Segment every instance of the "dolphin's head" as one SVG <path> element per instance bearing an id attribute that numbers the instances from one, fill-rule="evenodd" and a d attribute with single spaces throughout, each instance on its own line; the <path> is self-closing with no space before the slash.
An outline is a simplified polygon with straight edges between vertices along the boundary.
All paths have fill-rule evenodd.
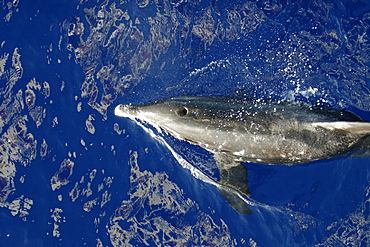
<path id="1" fill-rule="evenodd" d="M 199 101 L 197 97 L 179 97 L 160 100 L 153 103 L 142 105 L 127 105 L 123 104 L 119 105 L 115 108 L 115 115 L 129 118 L 133 120 L 138 120 L 146 122 L 156 127 L 159 127 L 170 133 L 180 139 L 191 139 L 189 140 L 197 139 L 192 137 L 200 133 L 209 118 L 213 113 Z"/>
<path id="2" fill-rule="evenodd" d="M 192 100 L 188 97 L 180 97 L 176 98 L 172 98 L 161 100 L 156 101 L 152 103 L 143 105 L 127 105 L 123 104 L 119 105 L 115 108 L 115 115 L 128 118 L 151 122 L 153 121 L 160 125 L 164 124 L 170 121 L 179 121 L 189 119 L 195 120 L 199 118 L 203 115 L 200 108 L 196 106 Z"/>

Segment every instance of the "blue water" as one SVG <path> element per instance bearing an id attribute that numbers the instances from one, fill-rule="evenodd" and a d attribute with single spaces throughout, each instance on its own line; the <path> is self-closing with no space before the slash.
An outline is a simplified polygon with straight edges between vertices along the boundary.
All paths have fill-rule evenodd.
<path id="1" fill-rule="evenodd" d="M 146 125 L 142 128 L 129 119 L 116 117 L 113 112 L 116 105 L 124 103 L 141 104 L 164 98 L 182 95 L 232 96 L 256 99 L 274 99 L 325 105 L 350 111 L 370 122 L 370 36 L 370 3 L 366 1 L 219 1 L 148 0 L 135 1 L 27 1 L 21 0 L 1 2 L 0 44 L 0 246 L 370 246 L 369 196 L 370 192 L 370 160 L 368 156 L 351 157 L 346 156 L 294 166 L 273 166 L 246 162 L 253 214 L 241 215 L 228 205 L 213 184 L 195 174 L 202 174 L 211 181 L 218 181 L 218 172 L 211 154 L 199 147 L 177 140 Z M 163 141 L 169 144 L 180 157 L 175 157 Z"/>

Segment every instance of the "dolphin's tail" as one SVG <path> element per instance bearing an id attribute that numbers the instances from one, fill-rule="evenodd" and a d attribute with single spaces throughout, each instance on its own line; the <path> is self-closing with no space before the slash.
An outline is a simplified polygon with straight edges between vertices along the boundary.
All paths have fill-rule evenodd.
<path id="1" fill-rule="evenodd" d="M 357 142 L 352 145 L 354 152 L 349 155 L 349 158 L 357 158 L 370 157 L 370 122 L 353 122 L 340 121 L 336 122 L 318 122 L 312 123 L 313 126 L 333 131 L 339 131 L 347 134 L 352 135 L 357 137 Z"/>
<path id="2" fill-rule="evenodd" d="M 354 152 L 349 155 L 349 158 L 359 158 L 370 157 L 370 132 L 369 135 L 364 137 L 361 139 L 360 139 L 355 148 Z"/>

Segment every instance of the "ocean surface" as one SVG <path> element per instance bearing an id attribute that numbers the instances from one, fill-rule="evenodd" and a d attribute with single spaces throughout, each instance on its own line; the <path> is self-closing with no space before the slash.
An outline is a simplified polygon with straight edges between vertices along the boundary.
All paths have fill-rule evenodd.
<path id="1" fill-rule="evenodd" d="M 251 197 L 246 199 L 252 211 L 252 215 L 241 215 L 231 207 L 216 189 L 219 174 L 212 155 L 204 149 L 176 139 L 145 124 L 141 126 L 129 119 L 114 116 L 114 108 L 119 104 L 142 104 L 165 98 L 186 95 L 225 96 L 257 100 L 271 99 L 328 106 L 349 111 L 370 122 L 370 2 L 362 0 L 313 0 L 282 1 L 276 0 L 241 1 L 213 0 L 72 0 L 49 1 L 3 0 L 0 6 L 0 246 L 259 246 L 370 246 L 370 159 L 367 155 L 345 156 L 293 166 L 286 166 L 246 163 Z"/>

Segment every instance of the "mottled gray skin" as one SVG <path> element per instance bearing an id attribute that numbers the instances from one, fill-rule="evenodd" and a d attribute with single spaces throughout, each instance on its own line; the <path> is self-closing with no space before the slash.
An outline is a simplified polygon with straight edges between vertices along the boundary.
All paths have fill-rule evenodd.
<path id="1" fill-rule="evenodd" d="M 162 100 L 150 104 L 138 106 L 122 105 L 118 106 L 115 114 L 146 121 L 163 129 L 179 139 L 188 141 L 201 146 L 212 152 L 223 152 L 231 155 L 237 161 L 288 165 L 326 159 L 345 153 L 354 148 L 359 140 L 370 133 L 370 124 L 364 122 L 358 117 L 347 112 L 320 108 L 297 103 L 254 101 L 239 101 L 228 98 L 214 97 L 190 97 L 186 96 Z M 352 126 L 346 126 L 350 122 Z"/>
<path id="2" fill-rule="evenodd" d="M 370 124 L 350 113 L 321 107 L 313 107 L 305 104 L 271 101 L 249 101 L 218 97 L 205 97 L 186 96 L 161 100 L 150 104 L 134 106 L 130 105 L 118 105 L 115 110 L 116 115 L 146 122 L 169 133 L 180 140 L 185 140 L 202 147 L 213 153 L 220 173 L 220 185 L 218 189 L 232 207 L 241 214 L 251 214 L 252 212 L 239 195 L 249 196 L 249 190 L 247 180 L 247 169 L 239 162 L 253 162 L 271 164 L 291 165 L 331 158 L 348 152 L 357 147 L 363 148 L 364 144 L 369 142 Z"/>

